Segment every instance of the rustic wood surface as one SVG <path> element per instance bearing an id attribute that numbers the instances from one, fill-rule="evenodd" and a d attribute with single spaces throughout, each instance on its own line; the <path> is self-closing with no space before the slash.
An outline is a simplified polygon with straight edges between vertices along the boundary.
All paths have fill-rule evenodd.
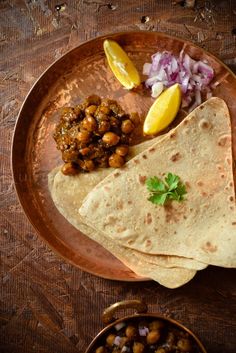
<path id="1" fill-rule="evenodd" d="M 56 59 L 72 48 L 84 41 L 102 34 L 126 30 L 141 30 L 160 31 L 192 41 L 214 54 L 236 72 L 236 1 L 196 1 L 194 9 L 184 6 L 184 1 L 156 0 L 69 0 L 65 1 L 45 0 L 0 0 L 0 43 L 1 51 L 0 62 L 1 66 L 0 77 L 1 93 L 0 158 L 0 221 L 1 233 L 0 240 L 1 262 L 0 311 L 0 352 L 9 353 L 42 353 L 67 353 L 84 352 L 89 343 L 103 326 L 100 317 L 102 310 L 110 304 L 123 299 L 142 298 L 148 303 L 150 312 L 158 312 L 179 320 L 200 336 L 209 353 L 236 353 L 236 301 L 235 270 L 211 267 L 201 272 L 188 284 L 176 290 L 169 290 L 153 282 L 135 283 L 125 283 L 102 279 L 81 271 L 66 263 L 43 244 L 27 220 L 17 200 L 10 168 L 10 154 L 13 131 L 18 111 L 28 91 L 39 75 Z"/>

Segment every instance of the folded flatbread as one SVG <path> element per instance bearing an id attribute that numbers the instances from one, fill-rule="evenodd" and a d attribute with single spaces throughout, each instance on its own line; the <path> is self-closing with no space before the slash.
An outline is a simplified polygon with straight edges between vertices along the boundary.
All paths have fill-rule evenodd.
<path id="1" fill-rule="evenodd" d="M 228 109 L 224 101 L 218 98 L 212 98 L 196 109 L 177 126 L 150 147 L 129 161 L 122 170 L 114 171 L 96 186 L 86 197 L 79 211 L 83 222 L 92 227 L 115 243 L 128 249 L 132 249 L 145 255 L 171 255 L 191 258 L 203 263 L 227 267 L 236 267 L 236 213 L 232 158 L 232 139 L 230 119 Z M 161 177 L 169 172 L 178 175 L 187 187 L 186 200 L 180 203 L 174 201 L 165 207 L 154 204 L 147 200 L 149 195 L 144 182 L 146 178 L 154 176 Z"/>
<path id="2" fill-rule="evenodd" d="M 94 187 L 108 175 L 112 172 L 112 168 L 106 169 L 101 169 L 88 174 L 80 174 L 76 176 L 67 176 L 63 175 L 59 167 L 52 170 L 48 177 L 49 187 L 53 201 L 60 212 L 69 222 L 86 235 L 100 244 L 135 272 L 136 274 L 153 279 L 169 288 L 176 288 L 188 282 L 196 274 L 196 270 L 200 270 L 206 267 L 205 264 L 192 259 L 174 256 L 155 256 L 155 262 L 149 261 L 149 256 L 124 247 L 116 243 L 104 234 L 89 226 L 84 223 L 78 211 L 81 205 L 83 200 Z M 162 139 L 162 136 L 130 148 L 130 158 L 145 150 L 158 140 Z M 138 257 L 142 255 L 142 260 Z"/>

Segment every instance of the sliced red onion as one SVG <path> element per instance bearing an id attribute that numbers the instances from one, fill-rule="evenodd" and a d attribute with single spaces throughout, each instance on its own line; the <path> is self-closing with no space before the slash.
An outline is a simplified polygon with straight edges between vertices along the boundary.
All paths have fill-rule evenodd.
<path id="1" fill-rule="evenodd" d="M 164 86 L 162 82 L 157 82 L 153 84 L 152 87 L 152 94 L 151 94 L 153 98 L 155 98 L 159 96 L 163 90 L 164 88 Z"/>
<path id="2" fill-rule="evenodd" d="M 145 75 L 149 75 L 150 73 L 150 72 L 152 65 L 151 63 L 145 63 L 143 66 L 143 74 Z"/>
<path id="3" fill-rule="evenodd" d="M 201 92 L 208 93 L 212 87 L 216 87 L 216 84 L 210 88 L 210 83 L 214 76 L 214 70 L 208 65 L 206 61 L 196 61 L 193 59 L 186 53 L 182 50 L 179 55 L 179 57 L 176 57 L 169 52 L 166 51 L 157 53 L 152 56 L 152 63 L 145 63 L 143 69 L 143 73 L 149 76 L 145 82 L 146 86 L 152 88 L 152 97 L 156 97 L 161 93 L 163 89 L 171 86 L 176 83 L 180 85 L 182 93 L 182 107 L 187 107 L 192 103 L 191 109 L 197 105 L 197 103 L 202 101 Z M 205 97 L 210 97 L 210 95 L 206 93 Z M 161 83 L 163 87 L 161 91 Z"/>
<path id="4" fill-rule="evenodd" d="M 149 329 L 146 327 L 139 327 L 139 335 L 142 336 L 147 336 L 148 332 L 149 334 Z"/>
<path id="5" fill-rule="evenodd" d="M 126 326 L 125 322 L 122 322 L 118 323 L 114 326 L 117 331 L 121 330 L 122 328 Z"/>
<path id="6" fill-rule="evenodd" d="M 121 337 L 120 336 L 116 336 L 113 343 L 115 344 L 113 345 L 119 346 L 121 341 Z"/>

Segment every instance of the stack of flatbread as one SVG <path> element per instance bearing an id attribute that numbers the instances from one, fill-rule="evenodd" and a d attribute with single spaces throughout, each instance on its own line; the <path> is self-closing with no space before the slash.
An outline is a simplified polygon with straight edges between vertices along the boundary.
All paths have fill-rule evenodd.
<path id="1" fill-rule="evenodd" d="M 91 173 L 74 176 L 64 176 L 57 167 L 49 175 L 49 187 L 54 203 L 65 218 L 78 229 L 108 250 L 138 275 L 150 278 L 169 288 L 176 288 L 186 283 L 193 278 L 197 271 L 206 268 L 208 264 L 225 267 L 236 267 L 236 210 L 233 172 L 231 124 L 228 109 L 224 101 L 218 98 L 211 98 L 193 111 L 175 128 L 166 134 L 131 148 L 130 159 L 122 169 L 101 169 Z M 147 178 L 155 176 L 161 178 L 169 172 L 178 175 L 185 184 L 187 192 L 185 200 L 181 202 L 173 201 L 164 206 L 156 205 L 148 201 L 149 193 L 145 184 Z"/>

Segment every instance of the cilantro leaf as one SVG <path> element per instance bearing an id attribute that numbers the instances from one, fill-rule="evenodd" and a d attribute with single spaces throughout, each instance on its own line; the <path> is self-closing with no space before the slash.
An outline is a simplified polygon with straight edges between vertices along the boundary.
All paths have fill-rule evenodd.
<path id="1" fill-rule="evenodd" d="M 167 193 L 162 193 L 164 194 L 154 194 L 148 198 L 148 200 L 155 204 L 164 205 L 166 201 L 167 195 L 168 197 Z"/>
<path id="2" fill-rule="evenodd" d="M 159 177 L 156 177 L 156 176 L 148 178 L 146 181 L 146 185 L 148 190 L 150 193 L 148 200 L 153 203 L 156 204 L 160 205 L 164 205 L 166 202 L 174 200 L 178 202 L 180 202 L 184 200 L 184 196 L 187 192 L 186 190 L 186 186 L 180 181 L 180 177 L 174 174 L 170 173 L 168 173 L 163 182 Z"/>
<path id="3" fill-rule="evenodd" d="M 171 173 L 168 173 L 167 178 L 166 176 L 165 180 L 169 187 L 169 191 L 176 189 L 176 188 L 178 185 L 180 178 L 178 176 Z"/>
<path id="4" fill-rule="evenodd" d="M 162 182 L 159 178 L 155 177 L 152 177 L 154 178 L 149 178 L 146 180 L 146 184 L 148 189 L 150 192 L 165 191 L 166 189 L 166 187 L 163 181 Z"/>

